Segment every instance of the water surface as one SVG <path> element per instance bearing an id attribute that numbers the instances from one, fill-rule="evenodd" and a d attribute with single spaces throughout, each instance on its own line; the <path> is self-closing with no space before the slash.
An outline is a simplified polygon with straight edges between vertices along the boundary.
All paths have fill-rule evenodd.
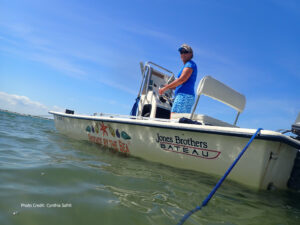
<path id="1" fill-rule="evenodd" d="M 202 202 L 217 182 L 219 178 L 196 172 L 178 169 L 132 157 L 128 157 L 114 153 L 95 144 L 70 139 L 58 133 L 55 129 L 53 120 L 49 120 L 18 115 L 0 111 L 0 224 L 45 225 L 61 224 L 65 225 L 98 224 L 113 225 L 126 224 L 137 225 L 176 224 L 186 212 Z M 226 180 L 207 206 L 192 216 L 185 224 L 221 225 L 239 225 L 262 224 L 267 225 L 300 224 L 300 193 L 291 191 L 258 191 L 231 181 Z"/>

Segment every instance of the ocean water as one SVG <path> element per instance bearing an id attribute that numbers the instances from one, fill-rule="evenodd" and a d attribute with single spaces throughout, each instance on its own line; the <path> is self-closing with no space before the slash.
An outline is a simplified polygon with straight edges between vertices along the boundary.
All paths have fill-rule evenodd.
<path id="1" fill-rule="evenodd" d="M 178 169 L 132 157 L 114 153 L 95 144 L 70 139 L 58 133 L 55 129 L 53 120 L 23 116 L 5 112 L 0 112 L 0 224 L 7 225 L 47 225 L 60 224 L 64 225 L 101 224 L 107 225 L 120 224 L 141 225 L 176 224 L 186 212 L 192 209 L 203 201 L 220 178 L 196 172 Z M 292 191 L 258 191 L 231 181 L 225 181 L 208 205 L 189 218 L 185 224 L 221 225 L 275 225 L 300 224 L 300 193 Z"/>

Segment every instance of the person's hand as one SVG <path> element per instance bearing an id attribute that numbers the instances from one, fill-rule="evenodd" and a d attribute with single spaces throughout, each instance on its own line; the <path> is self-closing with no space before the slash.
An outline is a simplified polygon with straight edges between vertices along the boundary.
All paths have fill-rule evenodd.
<path id="1" fill-rule="evenodd" d="M 162 95 L 166 90 L 166 88 L 164 87 L 160 89 L 159 90 L 159 95 Z"/>

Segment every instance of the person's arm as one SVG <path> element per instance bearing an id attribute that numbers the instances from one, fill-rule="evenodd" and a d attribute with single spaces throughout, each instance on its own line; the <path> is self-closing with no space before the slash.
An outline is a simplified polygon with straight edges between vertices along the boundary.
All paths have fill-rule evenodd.
<path id="1" fill-rule="evenodd" d="M 193 69 L 191 68 L 185 67 L 187 68 L 184 68 L 179 78 L 173 81 L 172 83 L 168 84 L 162 88 L 160 89 L 159 90 L 159 94 L 161 95 L 166 91 L 169 89 L 173 89 L 182 84 L 186 82 L 190 77 L 193 71 Z"/>

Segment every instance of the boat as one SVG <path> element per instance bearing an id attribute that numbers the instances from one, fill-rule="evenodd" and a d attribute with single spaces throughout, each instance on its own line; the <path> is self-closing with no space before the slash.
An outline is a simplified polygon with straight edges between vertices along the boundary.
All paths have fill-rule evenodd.
<path id="1" fill-rule="evenodd" d="M 173 91 L 169 90 L 162 97 L 158 93 L 159 88 L 174 80 L 174 74 L 167 69 L 152 62 L 141 63 L 142 79 L 137 98 L 130 115 L 119 115 L 100 113 L 95 113 L 91 115 L 85 115 L 77 114 L 72 110 L 67 109 L 64 113 L 51 111 L 48 113 L 53 114 L 56 128 L 61 133 L 77 140 L 85 140 L 124 154 L 182 169 L 202 172 L 216 176 L 222 176 L 256 131 L 256 129 L 241 128 L 237 126 L 239 116 L 244 110 L 246 102 L 245 96 L 221 82 L 210 76 L 203 77 L 199 83 L 197 90 L 197 98 L 191 114 L 174 114 L 170 120 L 170 112 L 172 105 Z M 281 131 L 261 130 L 230 174 L 227 179 L 258 189 L 300 189 L 300 152 L 300 114 L 290 130 Z M 207 96 L 225 104 L 237 111 L 237 115 L 232 124 L 206 115 L 195 113 L 201 95 Z"/>

